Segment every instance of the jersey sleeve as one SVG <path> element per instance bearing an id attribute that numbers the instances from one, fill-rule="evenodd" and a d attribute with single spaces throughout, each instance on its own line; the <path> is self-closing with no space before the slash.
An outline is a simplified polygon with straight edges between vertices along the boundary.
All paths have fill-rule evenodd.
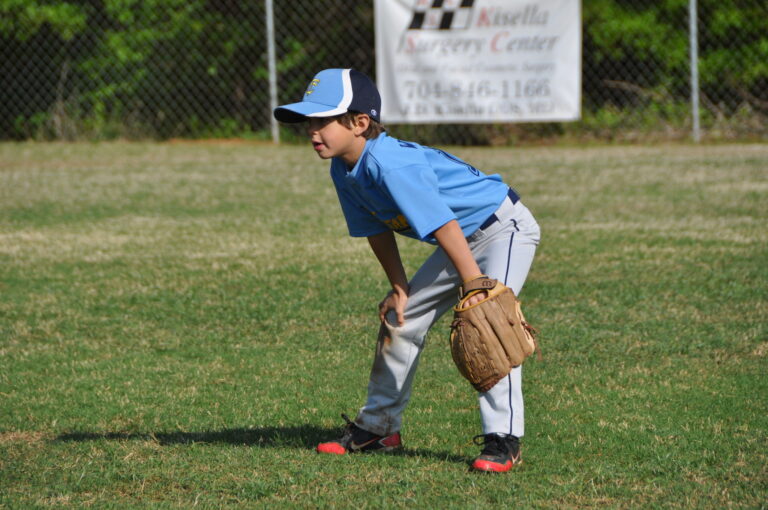
<path id="1" fill-rule="evenodd" d="M 431 233 L 457 217 L 440 196 L 438 185 L 438 179 L 432 168 L 425 164 L 416 164 L 389 170 L 382 175 L 383 185 L 406 218 L 409 224 L 420 240 L 427 240 Z"/>

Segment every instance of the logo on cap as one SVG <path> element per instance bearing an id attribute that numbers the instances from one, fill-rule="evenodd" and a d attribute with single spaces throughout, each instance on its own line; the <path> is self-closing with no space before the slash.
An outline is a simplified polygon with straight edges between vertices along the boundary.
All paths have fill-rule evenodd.
<path id="1" fill-rule="evenodd" d="M 304 95 L 308 95 L 312 94 L 314 88 L 317 87 L 321 80 L 317 79 L 313 79 L 310 83 Z"/>

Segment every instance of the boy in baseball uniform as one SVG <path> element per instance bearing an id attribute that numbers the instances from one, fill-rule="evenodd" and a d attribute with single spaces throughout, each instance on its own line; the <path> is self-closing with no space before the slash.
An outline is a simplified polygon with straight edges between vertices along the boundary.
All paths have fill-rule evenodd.
<path id="1" fill-rule="evenodd" d="M 300 102 L 281 106 L 273 111 L 277 120 L 287 123 L 304 122 L 310 142 L 320 158 L 330 160 L 330 172 L 349 231 L 352 237 L 366 237 L 392 287 L 379 305 L 380 330 L 366 400 L 353 422 L 349 420 L 341 438 L 317 446 L 318 453 L 329 454 L 393 450 L 402 447 L 400 432 L 402 416 L 409 399 L 417 365 L 430 327 L 456 303 L 459 287 L 483 274 L 498 280 L 519 294 L 529 271 L 540 236 L 539 225 L 515 192 L 497 175 L 488 175 L 447 152 L 390 137 L 382 126 L 380 116 L 381 100 L 376 86 L 367 76 L 353 69 L 324 69 L 313 78 Z M 519 439 L 525 434 L 521 366 L 516 367 L 488 391 L 478 393 L 482 432 L 474 441 L 484 447 L 472 464 L 474 471 L 505 472 L 521 462 Z M 437 246 L 435 251 L 409 279 L 401 261 L 395 233 Z M 466 307 L 484 299 L 484 292 L 471 296 Z"/>

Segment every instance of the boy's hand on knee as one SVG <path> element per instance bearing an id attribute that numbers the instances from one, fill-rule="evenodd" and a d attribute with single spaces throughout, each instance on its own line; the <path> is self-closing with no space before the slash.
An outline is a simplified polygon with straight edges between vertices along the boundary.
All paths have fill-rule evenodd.
<path id="1" fill-rule="evenodd" d="M 394 310 L 397 315 L 398 326 L 402 326 L 405 322 L 404 317 L 404 311 L 408 298 L 408 290 L 399 289 L 395 290 L 393 288 L 379 304 L 379 318 L 383 324 L 386 320 L 386 315 L 390 310 Z"/>

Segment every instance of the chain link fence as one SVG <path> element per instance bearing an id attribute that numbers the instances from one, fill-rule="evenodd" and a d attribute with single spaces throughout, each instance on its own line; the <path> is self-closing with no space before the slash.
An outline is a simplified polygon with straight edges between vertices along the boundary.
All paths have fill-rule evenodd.
<path id="1" fill-rule="evenodd" d="M 247 137 L 271 138 L 265 2 L 261 0 L 167 0 L 163 2 L 109 0 L 21 1 L 0 2 L 0 139 L 142 139 Z M 458 144 L 503 144 L 557 139 L 643 141 L 687 139 L 692 135 L 689 0 L 583 0 L 582 120 L 568 123 L 469 125 L 406 125 L 389 127 L 396 135 L 429 143 Z M 764 0 L 699 0 L 697 21 L 702 134 L 708 140 L 768 138 L 768 3 Z M 316 0 L 274 1 L 275 44 L 279 103 L 297 101 L 316 70 L 332 67 L 353 67 L 375 77 L 373 1 Z M 281 127 L 283 140 L 301 136 L 295 128 Z"/>

